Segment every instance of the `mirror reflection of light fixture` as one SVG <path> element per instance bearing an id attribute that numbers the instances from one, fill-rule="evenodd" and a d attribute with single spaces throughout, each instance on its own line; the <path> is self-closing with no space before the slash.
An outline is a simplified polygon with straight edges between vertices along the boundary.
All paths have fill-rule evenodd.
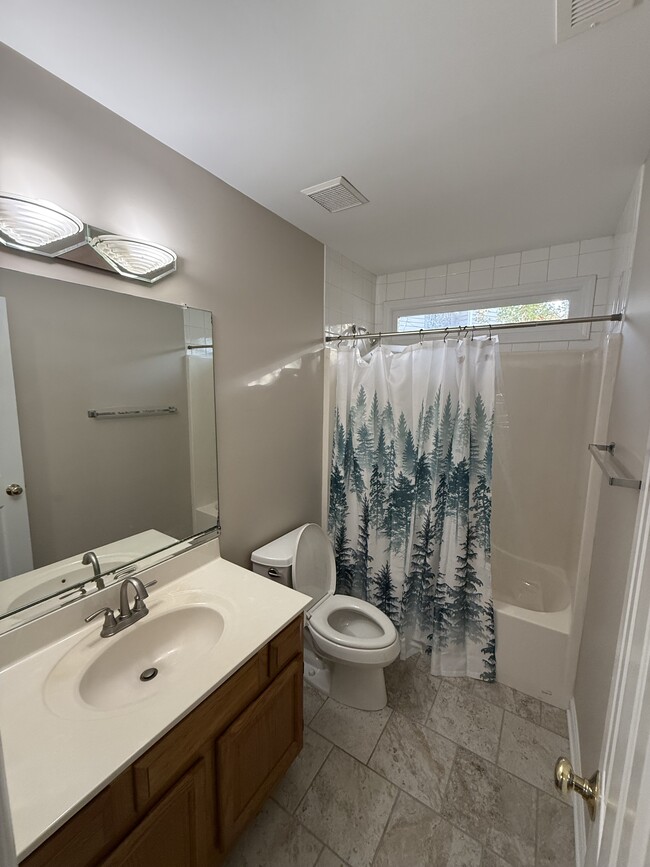
<path id="1" fill-rule="evenodd" d="M 121 276 L 153 283 L 176 270 L 176 254 L 170 249 L 160 245 L 145 241 L 112 234 L 101 234 L 96 236 L 88 238 L 88 242 L 95 252 L 99 255 Z"/>
<path id="2" fill-rule="evenodd" d="M 85 225 L 77 217 L 49 202 L 6 193 L 0 193 L 0 243 L 10 248 L 26 252 L 36 252 L 42 255 L 54 257 L 85 242 Z"/>
<path id="3" fill-rule="evenodd" d="M 111 233 L 89 225 L 52 203 L 8 193 L 0 193 L 0 243 L 12 250 L 58 258 L 77 264 L 105 270 L 123 277 L 151 284 L 176 271 L 177 257 L 171 249 L 155 243 Z"/>

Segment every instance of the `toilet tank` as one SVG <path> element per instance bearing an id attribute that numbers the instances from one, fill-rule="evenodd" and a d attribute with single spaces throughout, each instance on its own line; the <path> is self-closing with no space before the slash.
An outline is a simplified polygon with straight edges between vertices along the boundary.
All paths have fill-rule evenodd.
<path id="1" fill-rule="evenodd" d="M 254 572 L 289 587 L 293 585 L 291 580 L 293 560 L 299 535 L 303 527 L 301 526 L 257 549 L 251 555 L 252 568 Z"/>

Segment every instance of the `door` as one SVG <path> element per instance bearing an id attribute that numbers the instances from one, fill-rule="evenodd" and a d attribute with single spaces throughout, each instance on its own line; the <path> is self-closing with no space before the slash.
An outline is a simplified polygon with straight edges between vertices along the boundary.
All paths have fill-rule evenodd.
<path id="1" fill-rule="evenodd" d="M 600 760 L 601 790 L 596 818 L 590 829 L 585 862 L 586 867 L 645 867 L 650 864 L 650 690 L 648 686 L 648 667 L 650 656 L 650 454 L 647 449 L 623 612 L 618 640 L 617 655 L 609 700 L 605 732 Z"/>
<path id="2" fill-rule="evenodd" d="M 6 299 L 0 297 L 0 526 L 0 580 L 32 570 L 33 564 L 27 502 L 24 479 L 12 361 L 9 334 Z"/>

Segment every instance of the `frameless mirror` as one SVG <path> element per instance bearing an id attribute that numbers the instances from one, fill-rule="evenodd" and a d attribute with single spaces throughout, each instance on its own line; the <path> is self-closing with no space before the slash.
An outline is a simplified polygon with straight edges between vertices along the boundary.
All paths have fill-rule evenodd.
<path id="1" fill-rule="evenodd" d="M 116 292 L 0 269 L 0 631 L 29 620 L 137 570 L 218 532 L 217 472 L 211 313 Z"/>

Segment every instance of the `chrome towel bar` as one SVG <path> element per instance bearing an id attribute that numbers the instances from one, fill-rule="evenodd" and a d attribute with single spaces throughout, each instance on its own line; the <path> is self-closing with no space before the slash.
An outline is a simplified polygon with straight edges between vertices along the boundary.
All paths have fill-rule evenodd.
<path id="1" fill-rule="evenodd" d="M 641 488 L 641 480 L 631 478 L 614 455 L 615 445 L 614 441 L 607 444 L 598 444 L 590 443 L 587 448 L 607 477 L 609 485 L 639 489 Z"/>

